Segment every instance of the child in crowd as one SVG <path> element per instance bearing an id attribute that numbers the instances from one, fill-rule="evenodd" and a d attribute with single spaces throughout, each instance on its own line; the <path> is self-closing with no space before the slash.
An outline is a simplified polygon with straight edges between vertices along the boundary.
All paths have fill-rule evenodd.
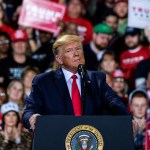
<path id="1" fill-rule="evenodd" d="M 22 79 L 24 87 L 24 89 L 25 97 L 29 95 L 31 91 L 32 83 L 33 78 L 39 73 L 39 69 L 35 67 L 33 67 L 27 66 L 24 70 L 22 75 Z"/>
<path id="2" fill-rule="evenodd" d="M 118 64 L 116 60 L 116 54 L 115 56 L 114 52 L 110 51 L 105 51 L 99 64 L 99 70 L 100 70 L 106 73 L 106 80 L 109 86 L 112 87 L 112 76 L 113 70 L 114 72 L 116 68 L 117 70 Z"/>
<path id="3" fill-rule="evenodd" d="M 125 79 L 124 72 L 123 74 L 122 70 L 116 69 L 118 70 L 115 70 L 112 74 L 113 81 L 112 88 L 122 100 L 125 105 L 127 106 L 128 104 L 128 97 L 127 93 L 128 89 L 128 86 Z"/>
<path id="4" fill-rule="evenodd" d="M 144 141 L 145 137 L 146 123 L 146 118 L 148 107 L 148 99 L 146 91 L 142 89 L 136 89 L 130 93 L 129 98 L 129 102 L 130 110 L 132 114 L 133 120 L 137 125 L 137 128 L 134 133 L 134 140 L 135 150 L 143 150 Z"/>

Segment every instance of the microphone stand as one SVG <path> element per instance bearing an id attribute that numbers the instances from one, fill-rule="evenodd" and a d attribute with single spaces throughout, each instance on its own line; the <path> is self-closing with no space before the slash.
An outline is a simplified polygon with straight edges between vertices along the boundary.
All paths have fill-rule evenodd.
<path id="1" fill-rule="evenodd" d="M 83 94 L 81 95 L 82 97 L 82 115 L 85 116 L 86 112 L 86 101 L 87 87 L 87 80 L 88 82 L 87 77 L 86 70 L 84 68 L 80 67 L 82 68 L 81 70 L 84 69 L 84 71 L 82 71 L 78 71 L 81 77 L 81 89 L 84 91 L 80 93 Z M 81 69 L 79 67 L 79 70 Z"/>
<path id="2" fill-rule="evenodd" d="M 84 117 L 86 113 L 86 99 L 87 89 L 86 80 L 85 79 L 81 79 L 83 83 L 83 94 L 82 99 L 83 97 L 82 104 L 82 113 Z"/>

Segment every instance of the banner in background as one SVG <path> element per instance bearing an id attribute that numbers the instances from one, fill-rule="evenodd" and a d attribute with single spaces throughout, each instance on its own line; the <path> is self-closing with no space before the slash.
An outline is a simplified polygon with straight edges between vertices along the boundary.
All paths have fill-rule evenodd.
<path id="1" fill-rule="evenodd" d="M 150 28 L 150 0 L 129 0 L 128 13 L 128 26 L 134 27 L 142 29 L 146 28 Z"/>
<path id="2" fill-rule="evenodd" d="M 57 26 L 57 22 L 62 19 L 65 13 L 65 11 L 66 7 L 63 5 L 48 1 L 42 0 L 24 0 L 23 3 L 20 16 L 18 22 L 21 25 L 31 27 L 38 29 L 47 31 L 49 32 L 58 33 L 60 28 Z"/>

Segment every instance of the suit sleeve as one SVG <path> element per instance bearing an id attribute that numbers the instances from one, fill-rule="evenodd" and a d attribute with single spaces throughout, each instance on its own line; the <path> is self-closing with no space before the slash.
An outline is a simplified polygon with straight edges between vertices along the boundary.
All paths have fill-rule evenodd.
<path id="1" fill-rule="evenodd" d="M 29 120 L 32 115 L 37 113 L 42 115 L 43 110 L 41 109 L 43 108 L 42 105 L 43 105 L 42 98 L 43 97 L 40 88 L 38 81 L 38 77 L 37 76 L 33 79 L 32 84 L 32 90 L 29 96 L 26 98 L 25 103 L 25 107 L 22 118 L 24 126 L 28 129 L 30 129 L 30 127 Z"/>
<path id="2" fill-rule="evenodd" d="M 106 79 L 105 74 L 103 74 L 101 75 L 102 81 L 100 87 L 103 87 L 100 89 L 102 89 L 101 93 L 103 94 L 103 99 L 104 107 L 113 114 L 116 115 L 129 115 L 129 113 L 127 109 L 121 100 L 111 88 L 106 82 Z"/>

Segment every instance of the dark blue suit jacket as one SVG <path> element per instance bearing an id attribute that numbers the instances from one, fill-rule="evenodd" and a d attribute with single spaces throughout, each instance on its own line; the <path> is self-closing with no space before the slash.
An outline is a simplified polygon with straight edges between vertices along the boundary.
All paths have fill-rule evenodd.
<path id="1" fill-rule="evenodd" d="M 23 122 L 25 127 L 29 129 L 30 128 L 29 121 L 30 118 L 32 114 L 38 113 L 42 115 L 74 115 L 72 104 L 72 102 L 64 75 L 61 69 L 58 70 L 45 73 L 38 75 L 33 79 L 32 86 L 32 90 L 30 95 L 26 100 L 25 102 L 26 106 L 23 115 Z M 86 102 L 85 115 L 102 115 L 103 111 L 103 107 L 104 108 L 108 110 L 113 114 L 125 115 L 129 113 L 128 112 L 124 105 L 121 101 L 108 85 L 107 85 L 104 73 L 87 71 L 90 81 L 87 85 L 86 91 Z M 83 96 L 83 87 L 81 84 L 81 95 Z"/>

